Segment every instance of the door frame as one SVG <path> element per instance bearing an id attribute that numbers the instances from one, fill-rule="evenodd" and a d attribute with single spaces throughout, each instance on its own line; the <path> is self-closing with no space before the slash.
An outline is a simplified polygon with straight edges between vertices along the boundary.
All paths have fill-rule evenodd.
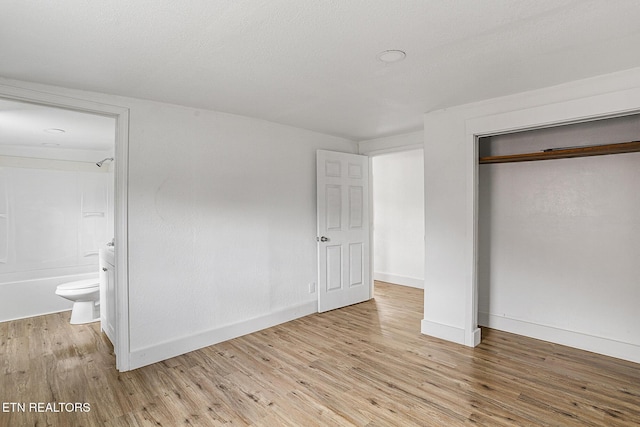
<path id="1" fill-rule="evenodd" d="M 115 345 L 116 368 L 120 371 L 126 371 L 130 369 L 129 285 L 128 246 L 128 157 L 129 135 L 129 109 L 125 107 L 110 105 L 83 99 L 46 92 L 40 89 L 29 89 L 30 84 L 20 82 L 20 86 L 10 86 L 10 82 L 0 81 L 0 97 L 11 100 L 33 103 L 56 108 L 61 108 L 116 118 L 115 141 L 114 206 L 114 228 L 116 263 L 116 317 L 118 322 L 117 341 Z"/>
<path id="2" fill-rule="evenodd" d="M 358 144 L 358 154 L 368 156 L 369 166 L 369 215 L 370 223 L 369 227 L 370 255 L 370 260 L 369 264 L 370 272 L 370 292 L 371 298 L 374 298 L 375 292 L 374 267 L 374 257 L 375 245 L 373 233 L 374 233 L 374 204 L 373 193 L 374 189 L 373 180 L 373 158 L 380 155 L 416 150 L 420 149 L 424 151 L 423 131 L 419 131 L 392 137 L 370 141 L 374 146 L 369 148 L 366 140 Z"/>

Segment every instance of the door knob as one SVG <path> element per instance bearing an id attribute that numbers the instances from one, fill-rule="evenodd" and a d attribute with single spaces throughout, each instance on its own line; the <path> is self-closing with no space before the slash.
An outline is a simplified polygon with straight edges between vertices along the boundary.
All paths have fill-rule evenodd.
<path id="1" fill-rule="evenodd" d="M 317 238 L 317 240 L 320 242 L 325 242 L 329 241 L 329 238 L 325 237 L 326 236 L 322 236 Z"/>

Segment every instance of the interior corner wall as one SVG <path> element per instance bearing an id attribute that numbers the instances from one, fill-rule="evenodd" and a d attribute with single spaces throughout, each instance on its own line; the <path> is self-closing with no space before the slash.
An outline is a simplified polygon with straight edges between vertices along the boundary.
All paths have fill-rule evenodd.
<path id="1" fill-rule="evenodd" d="M 372 158 L 373 192 L 373 219 L 374 279 L 412 287 L 423 288 L 424 284 L 424 169 L 423 149 L 379 155 Z"/>
<path id="2" fill-rule="evenodd" d="M 477 345 L 479 338 L 477 306 L 477 248 L 478 226 L 477 217 L 478 173 L 476 136 L 492 135 L 633 113 L 640 111 L 640 69 L 636 69 L 610 74 L 551 87 L 432 112 L 425 115 L 424 139 L 425 155 L 425 301 L 422 333 L 470 346 Z M 616 344 L 615 340 L 607 340 L 615 349 L 611 351 L 601 342 L 591 341 L 586 349 L 640 362 L 640 347 L 629 343 Z M 535 330 L 524 328 L 518 333 L 578 347 L 571 337 L 551 333 L 541 326 Z"/>

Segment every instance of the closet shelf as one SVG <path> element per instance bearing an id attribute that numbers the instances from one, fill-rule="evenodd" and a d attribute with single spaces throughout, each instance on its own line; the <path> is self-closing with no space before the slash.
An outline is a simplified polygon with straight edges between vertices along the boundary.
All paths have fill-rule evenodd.
<path id="1" fill-rule="evenodd" d="M 507 155 L 479 157 L 479 163 L 482 164 L 517 162 L 556 159 L 578 157 L 603 155 L 625 153 L 636 152 L 640 152 L 640 141 L 627 142 L 589 146 L 560 148 L 537 152 Z"/>

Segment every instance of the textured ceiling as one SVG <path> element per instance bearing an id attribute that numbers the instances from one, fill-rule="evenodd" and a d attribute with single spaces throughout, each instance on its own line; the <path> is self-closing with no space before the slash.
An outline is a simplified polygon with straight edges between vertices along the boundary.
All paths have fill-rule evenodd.
<path id="1" fill-rule="evenodd" d="M 111 0 L 99 3 L 84 0 L 46 1 L 3 0 L 0 21 L 0 76 L 10 78 L 160 101 L 245 115 L 360 140 L 421 129 L 423 113 L 431 110 L 640 66 L 640 0 L 305 0 Z M 386 65 L 375 58 L 386 49 L 403 49 L 407 54 L 405 61 Z"/>

